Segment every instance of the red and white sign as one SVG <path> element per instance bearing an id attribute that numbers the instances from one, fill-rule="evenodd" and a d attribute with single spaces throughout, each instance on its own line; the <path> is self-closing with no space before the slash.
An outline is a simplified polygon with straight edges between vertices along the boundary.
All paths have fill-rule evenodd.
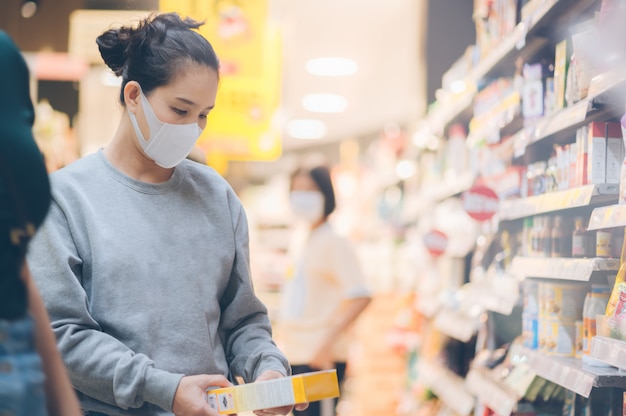
<path id="1" fill-rule="evenodd" d="M 492 218 L 498 210 L 499 206 L 499 197 L 493 190 L 485 186 L 478 185 L 463 193 L 461 198 L 463 207 L 470 217 L 478 221 L 486 221 Z"/>
<path id="2" fill-rule="evenodd" d="M 439 230 L 433 229 L 424 235 L 423 240 L 426 247 L 430 254 L 436 257 L 441 256 L 445 251 L 447 247 L 448 243 L 448 238 L 446 234 Z"/>

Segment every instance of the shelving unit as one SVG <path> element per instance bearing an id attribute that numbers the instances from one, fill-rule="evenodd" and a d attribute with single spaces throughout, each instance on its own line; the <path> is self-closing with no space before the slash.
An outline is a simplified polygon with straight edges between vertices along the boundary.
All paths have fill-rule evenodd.
<path id="1" fill-rule="evenodd" d="M 618 197 L 619 185 L 615 184 L 602 184 L 600 185 L 587 185 L 582 187 L 566 190 L 548 193 L 521 199 L 515 199 L 502 201 L 499 213 L 500 220 L 504 221 L 509 220 L 516 220 L 531 216 L 583 207 L 616 202 Z"/>
<path id="2" fill-rule="evenodd" d="M 546 26 L 550 25 L 552 17 L 556 15 L 563 19 L 573 16 L 590 7 L 594 2 L 590 0 L 569 1 L 565 0 L 533 0 L 526 6 L 533 11 L 527 19 L 519 23 L 513 31 L 494 49 L 475 66 L 465 80 L 466 91 L 448 102 L 439 104 L 425 117 L 431 133 L 439 135 L 443 134 L 447 125 L 464 115 L 468 114 L 477 90 L 476 87 L 482 79 L 499 71 L 504 67 L 513 67 L 514 60 L 518 57 L 527 58 L 533 56 L 546 44 L 546 40 L 536 35 Z"/>
<path id="3" fill-rule="evenodd" d="M 503 380 L 499 380 L 494 377 L 491 370 L 484 368 L 472 368 L 469 372 L 465 379 L 465 388 L 482 403 L 492 409 L 496 414 L 507 416 L 516 409 L 517 404 L 521 397 L 506 384 Z"/>
<path id="4" fill-rule="evenodd" d="M 466 145 L 486 160 L 501 159 L 485 182 L 511 179 L 497 191 L 510 196 L 519 190 L 518 167 L 548 160 L 557 144 L 572 166 L 579 165 L 576 152 L 582 147 L 573 145 L 578 129 L 594 121 L 613 121 L 623 113 L 626 90 L 626 73 L 620 69 L 599 75 L 592 79 L 586 98 L 537 120 L 523 119 L 521 112 L 524 103 L 516 92 L 498 100 L 499 105 L 485 109 L 508 89 L 519 57 L 531 64 L 549 45 L 552 54 L 568 27 L 592 16 L 600 2 L 596 0 L 532 0 L 523 5 L 523 20 L 472 68 L 462 80 L 466 87 L 464 92 L 437 103 L 423 120 L 423 134 L 445 137 L 447 128 L 452 122 L 469 126 Z M 460 388 L 461 379 L 444 368 L 436 368 L 420 362 L 420 375 L 430 372 L 429 385 L 446 407 L 459 414 L 467 414 L 471 409 L 467 394 L 499 415 L 507 416 L 514 412 L 535 378 L 540 377 L 586 398 L 597 388 L 626 388 L 626 342 L 596 336 L 592 343 L 592 357 L 618 368 L 590 366 L 579 359 L 547 355 L 518 345 L 519 341 L 514 342 L 507 359 L 513 364 L 508 375 L 482 367 L 474 361 Z M 601 277 L 614 276 L 619 267 L 619 259 L 593 258 L 552 258 L 515 256 L 505 271 L 497 276 L 489 275 L 483 270 L 501 260 L 495 260 L 502 250 L 497 243 L 482 242 L 473 260 L 484 262 L 470 266 L 479 270 L 463 285 L 455 285 L 457 305 L 453 308 L 433 295 L 420 300 L 417 308 L 437 331 L 464 343 L 470 343 L 484 319 L 493 319 L 487 311 L 509 316 L 519 300 L 520 283 L 526 278 L 551 279 L 555 281 L 594 282 Z M 580 216 L 592 213 L 587 230 L 626 227 L 626 205 L 618 205 L 619 184 L 590 185 L 524 198 L 502 200 L 494 220 L 483 223 L 483 236 L 509 230 L 511 238 L 518 238 L 523 219 L 548 214 Z M 483 179 L 474 177 L 441 184 L 422 193 L 423 199 L 433 205 L 461 194 Z M 544 382 L 539 380 L 529 392 L 528 400 L 533 401 Z M 568 169 L 561 159 L 550 166 L 558 165 L 559 174 Z M 502 165 L 511 175 L 498 176 Z M 486 86 L 494 88 L 479 96 L 479 91 Z M 474 101 L 478 97 L 476 113 L 473 119 Z M 428 215 L 431 204 L 419 215 Z M 536 222 L 533 232 L 543 225 Z M 458 73 L 456 65 L 449 74 Z M 489 165 L 480 173 L 491 171 Z M 482 146 L 497 142 L 498 146 Z"/>
<path id="5" fill-rule="evenodd" d="M 591 356 L 595 359 L 617 368 L 621 371 L 622 376 L 626 376 L 626 342 L 606 337 L 597 336 L 592 339 L 591 346 Z"/>
<path id="6" fill-rule="evenodd" d="M 519 281 L 517 278 L 505 276 L 487 279 L 486 281 L 478 283 L 469 283 L 465 285 L 465 292 L 466 304 L 470 305 L 469 308 L 477 307 L 484 311 L 490 311 L 499 313 L 505 315 L 510 315 L 519 297 Z"/>
<path id="7" fill-rule="evenodd" d="M 427 386 L 442 400 L 445 405 L 459 415 L 468 415 L 471 411 L 474 405 L 474 398 L 467 390 L 463 379 L 444 367 L 429 362 L 425 360 L 420 360 L 417 364 L 418 379 L 422 383 Z"/>
<path id="8" fill-rule="evenodd" d="M 447 308 L 443 308 L 435 315 L 434 324 L 436 328 L 446 335 L 462 342 L 468 342 L 475 333 L 476 333 L 478 325 L 478 319 L 468 316 L 461 311 L 453 310 Z"/>
<path id="9" fill-rule="evenodd" d="M 525 363 L 539 376 L 543 378 L 578 394 L 584 397 L 588 398 L 593 388 L 612 387 L 626 388 L 626 377 L 623 376 L 622 372 L 615 368 L 603 367 L 593 367 L 584 365 L 582 360 L 573 358 L 563 358 L 546 356 L 537 351 L 531 350 L 524 348 L 519 348 L 510 352 L 514 355 L 515 362 L 521 363 Z"/>
<path id="10" fill-rule="evenodd" d="M 592 213 L 587 230 L 595 230 L 619 227 L 626 227 L 626 205 L 614 204 L 616 205 L 612 205 L 595 208 Z"/>
<path id="11" fill-rule="evenodd" d="M 584 282 L 588 282 L 593 274 L 597 272 L 610 272 L 617 271 L 619 267 L 619 259 L 591 258 L 555 258 L 515 257 L 512 262 L 507 272 L 508 274 L 522 279 L 529 277 L 564 280 L 571 280 Z"/>

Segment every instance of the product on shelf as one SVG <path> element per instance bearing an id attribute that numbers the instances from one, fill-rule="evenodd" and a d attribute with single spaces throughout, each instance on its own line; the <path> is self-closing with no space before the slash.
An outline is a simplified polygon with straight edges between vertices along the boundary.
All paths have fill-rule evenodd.
<path id="1" fill-rule="evenodd" d="M 608 327 L 608 334 L 602 334 L 617 338 L 624 338 L 626 331 L 624 331 L 626 313 L 626 265 L 625 261 L 626 253 L 626 243 L 623 243 L 620 259 L 620 264 L 610 296 L 607 305 L 605 312 L 606 320 L 603 321 Z M 602 323 L 597 322 L 596 325 L 601 327 Z M 626 234 L 626 228 L 622 231 Z"/>
<path id="2" fill-rule="evenodd" d="M 596 257 L 607 258 L 611 257 L 612 253 L 611 246 L 612 242 L 612 238 L 613 232 L 608 229 L 601 229 L 596 232 L 596 248 L 595 253 Z"/>
<path id="3" fill-rule="evenodd" d="M 583 312 L 582 308 L 588 289 L 588 285 L 581 283 L 555 283 L 542 281 L 538 283 L 539 303 L 539 349 L 548 355 L 567 356 L 574 356 L 576 349 L 576 329 L 575 322 L 581 318 Z"/>
<path id="4" fill-rule="evenodd" d="M 588 232 L 583 225 L 583 217 L 576 217 L 574 222 L 575 226 L 572 235 L 572 257 L 578 258 L 589 257 L 594 257 L 596 252 L 594 235 L 592 232 Z"/>
<path id="5" fill-rule="evenodd" d="M 591 340 L 596 334 L 596 316 L 605 313 L 610 293 L 610 287 L 607 285 L 592 284 L 591 291 L 586 296 L 583 306 L 583 336 L 582 340 L 583 348 L 583 354 L 588 355 L 590 352 L 591 344 Z"/>
<path id="6" fill-rule="evenodd" d="M 539 284 L 537 280 L 527 279 L 522 284 L 523 306 L 522 320 L 523 340 L 524 346 L 531 349 L 537 349 L 539 344 L 539 329 L 538 325 L 539 311 Z"/>
<path id="7" fill-rule="evenodd" d="M 560 42 L 556 45 L 555 54 L 554 77 L 554 93 L 555 97 L 554 110 L 557 111 L 565 106 L 565 101 L 566 79 L 569 61 L 568 52 L 568 42 L 567 39 Z"/>
<path id="8" fill-rule="evenodd" d="M 625 152 L 626 151 L 622 150 L 622 158 L 620 170 L 620 178 L 619 195 L 618 200 L 619 204 L 626 204 L 626 157 Z M 620 126 L 622 131 L 623 145 L 622 149 L 626 149 L 626 114 L 620 119 Z"/>

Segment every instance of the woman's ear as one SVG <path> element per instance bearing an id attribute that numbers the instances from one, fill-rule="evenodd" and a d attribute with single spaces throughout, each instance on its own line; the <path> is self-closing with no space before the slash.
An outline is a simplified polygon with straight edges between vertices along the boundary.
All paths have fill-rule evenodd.
<path id="1" fill-rule="evenodd" d="M 139 105 L 141 93 L 141 89 L 139 85 L 136 81 L 129 81 L 124 87 L 123 93 L 124 97 L 124 101 L 127 109 L 135 114 Z"/>

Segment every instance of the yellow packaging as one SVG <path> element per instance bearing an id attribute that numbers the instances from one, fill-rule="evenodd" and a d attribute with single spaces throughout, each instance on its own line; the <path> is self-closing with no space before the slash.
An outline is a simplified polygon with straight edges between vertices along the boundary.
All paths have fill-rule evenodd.
<path id="1" fill-rule="evenodd" d="M 620 265 L 615 281 L 613 289 L 610 296 L 606 311 L 606 316 L 611 317 L 615 314 L 615 310 L 619 300 L 619 292 L 618 288 L 620 284 L 626 281 L 626 238 L 622 247 L 620 259 Z M 624 230 L 624 234 L 626 237 L 626 227 Z"/>
<path id="2" fill-rule="evenodd" d="M 206 399 L 210 406 L 222 414 L 230 414 L 267 409 L 317 401 L 329 398 L 339 397 L 339 388 L 336 370 L 329 370 L 306 373 L 283 378 L 211 390 L 207 390 Z"/>

